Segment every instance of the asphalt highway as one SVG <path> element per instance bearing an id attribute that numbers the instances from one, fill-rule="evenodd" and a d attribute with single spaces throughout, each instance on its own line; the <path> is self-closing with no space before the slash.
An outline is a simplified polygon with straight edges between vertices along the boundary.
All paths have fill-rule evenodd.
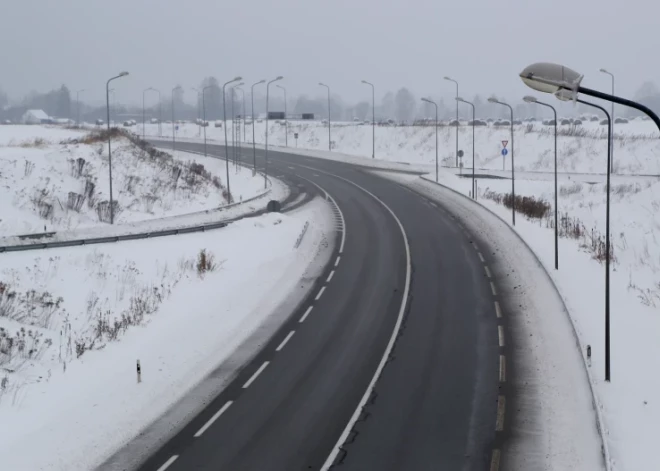
<path id="1" fill-rule="evenodd" d="M 327 197 L 337 208 L 337 243 L 332 260 L 308 297 L 228 387 L 140 467 L 143 471 L 190 470 L 373 470 L 487 470 L 493 467 L 493 450 L 501 440 L 497 430 L 505 409 L 498 401 L 501 341 L 492 297 L 496 294 L 475 243 L 441 206 L 405 188 L 348 164 L 290 154 L 279 151 L 269 151 L 268 173 Z M 177 142 L 177 150 L 204 151 L 200 143 Z M 209 155 L 224 156 L 224 146 L 208 145 Z M 257 167 L 264 169 L 264 150 L 257 150 Z M 241 150 L 245 163 L 252 162 L 252 149 Z"/>

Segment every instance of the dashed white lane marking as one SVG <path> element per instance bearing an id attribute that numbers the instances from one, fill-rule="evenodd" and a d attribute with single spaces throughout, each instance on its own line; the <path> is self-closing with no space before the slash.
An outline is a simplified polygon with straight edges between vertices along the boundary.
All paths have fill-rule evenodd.
<path id="1" fill-rule="evenodd" d="M 299 321 L 300 323 L 304 322 L 308 315 L 309 315 L 313 308 L 313 306 L 309 306 L 308 308 L 300 319 Z"/>
<path id="2" fill-rule="evenodd" d="M 499 302 L 497 301 L 494 302 L 496 314 L 497 319 L 502 317 L 502 313 Z"/>
<path id="3" fill-rule="evenodd" d="M 220 416 L 232 405 L 233 401 L 229 401 L 224 404 L 222 408 L 215 413 L 197 432 L 194 436 L 196 438 L 202 435 Z"/>
<path id="4" fill-rule="evenodd" d="M 499 370 L 499 381 L 503 383 L 504 382 L 506 382 L 506 360 L 504 355 L 500 355 Z"/>
<path id="5" fill-rule="evenodd" d="M 490 471 L 499 471 L 500 459 L 500 450 L 498 449 L 494 449 L 492 453 L 492 457 L 490 467 Z"/>
<path id="6" fill-rule="evenodd" d="M 324 292 L 326 288 L 324 285 L 320 290 L 315 298 L 315 301 L 318 301 Z"/>
<path id="7" fill-rule="evenodd" d="M 505 396 L 500 395 L 498 398 L 497 408 L 496 427 L 496 431 L 503 431 L 504 427 L 505 404 Z"/>
<path id="8" fill-rule="evenodd" d="M 291 331 L 280 344 L 276 349 L 277 352 L 281 351 L 287 343 L 295 333 L 295 331 Z"/>
<path id="9" fill-rule="evenodd" d="M 488 266 L 484 266 L 485 271 L 488 278 L 491 278 L 491 274 L 489 269 Z"/>
<path id="10" fill-rule="evenodd" d="M 172 465 L 177 458 L 178 460 L 179 455 L 172 455 L 160 468 L 159 467 L 157 471 L 164 471 Z"/>
<path id="11" fill-rule="evenodd" d="M 437 208 L 437 204 L 433 203 L 435 202 L 429 201 L 429 204 L 432 206 Z"/>
<path id="12" fill-rule="evenodd" d="M 243 386 L 243 390 L 249 387 L 263 371 L 268 365 L 270 361 L 265 361 L 261 366 Z"/>
<path id="13" fill-rule="evenodd" d="M 329 275 L 326 281 L 326 282 L 330 282 L 334 275 L 335 271 L 333 270 L 332 270 Z"/>
<path id="14" fill-rule="evenodd" d="M 340 261 L 341 257 L 342 256 L 337 256 L 335 263 L 335 265 L 333 266 L 337 267 Z"/>
<path id="15" fill-rule="evenodd" d="M 490 283 L 492 293 L 493 295 L 497 295 L 497 291 L 495 286 L 493 282 Z"/>
<path id="16" fill-rule="evenodd" d="M 295 170 L 295 168 L 290 166 L 288 166 L 289 169 L 294 170 Z"/>
<path id="17" fill-rule="evenodd" d="M 485 263 L 485 260 L 481 252 L 478 252 L 478 254 L 479 258 L 482 263 Z"/>
<path id="18" fill-rule="evenodd" d="M 475 250 L 479 251 L 479 249 L 476 243 L 473 243 L 473 246 Z"/>
<path id="19" fill-rule="evenodd" d="M 500 348 L 505 346 L 504 332 L 504 329 L 502 325 L 498 326 L 498 338 Z"/>

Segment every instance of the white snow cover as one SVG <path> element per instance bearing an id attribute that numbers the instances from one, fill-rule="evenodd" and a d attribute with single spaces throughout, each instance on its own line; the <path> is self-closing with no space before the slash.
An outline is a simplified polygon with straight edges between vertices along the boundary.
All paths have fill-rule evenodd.
<path id="1" fill-rule="evenodd" d="M 13 470 L 90 470 L 132 438 L 200 382 L 253 333 L 294 290 L 310 265 L 321 255 L 322 242 L 333 240 L 331 214 L 325 202 L 320 199 L 290 214 L 272 214 L 242 220 L 212 232 L 96 246 L 55 249 L 43 252 L 1 253 L 0 282 L 0 383 L 0 451 L 2 469 Z M 197 266 L 202 249 L 212 258 L 216 269 L 200 274 Z M 293 247 L 307 222 L 311 223 L 298 250 Z M 142 384 L 136 382 L 136 361 L 141 360 Z"/>
<path id="2" fill-rule="evenodd" d="M 80 143 L 60 143 L 60 139 L 49 142 L 45 136 L 55 137 L 61 129 L 44 127 L 4 126 L 0 130 L 0 159 L 0 245 L 32 242 L 11 236 L 57 231 L 56 240 L 105 235 L 114 235 L 177 227 L 191 223 L 190 216 L 179 222 L 171 217 L 202 211 L 222 209 L 202 216 L 201 223 L 240 215 L 253 210 L 254 206 L 227 207 L 224 161 L 187 153 L 176 153 L 174 158 L 151 158 L 125 138 L 113 139 L 113 177 L 114 197 L 120 209 L 115 215 L 115 226 L 109 228 L 107 211 L 100 213 L 99 203 L 109 199 L 107 146 L 106 142 Z M 270 190 L 274 198 L 284 197 L 287 191 L 284 185 L 276 181 L 266 188 L 261 177 L 242 167 L 232 167 L 230 176 L 232 193 L 236 202 L 253 198 Z M 59 138 L 80 137 L 80 134 L 64 130 Z M 204 165 L 204 170 L 199 170 L 198 164 Z"/>

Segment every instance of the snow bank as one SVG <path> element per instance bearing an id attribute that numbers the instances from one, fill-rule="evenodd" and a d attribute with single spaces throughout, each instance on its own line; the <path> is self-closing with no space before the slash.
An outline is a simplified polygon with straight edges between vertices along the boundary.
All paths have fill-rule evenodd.
<path id="1" fill-rule="evenodd" d="M 87 133 L 84 131 L 57 126 L 39 125 L 0 125 L 0 147 L 10 146 L 15 147 L 23 145 L 30 145 L 34 144 L 35 140 L 41 140 L 45 145 L 58 143 L 65 140 L 78 138 Z"/>
<path id="2" fill-rule="evenodd" d="M 0 320 L 2 349 L 0 355 L 0 452 L 3 470 L 84 470 L 92 468 L 141 431 L 202 380 L 250 336 L 289 295 L 318 253 L 332 228 L 329 208 L 319 200 L 290 215 L 274 214 L 242 220 L 218 231 L 183 236 L 90 247 L 56 249 L 38 253 L 3 253 L 0 274 Z M 299 249 L 293 247 L 307 220 L 311 224 Z M 139 358 L 142 369 L 142 384 L 136 382 L 136 362 Z M 206 270 L 199 267 L 210 263 L 214 268 Z M 206 251 L 204 263 L 199 257 L 202 250 Z"/>

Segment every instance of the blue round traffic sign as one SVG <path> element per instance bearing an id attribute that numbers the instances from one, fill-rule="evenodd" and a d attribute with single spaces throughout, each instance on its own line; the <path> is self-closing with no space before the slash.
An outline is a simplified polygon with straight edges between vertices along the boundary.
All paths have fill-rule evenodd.
<path id="1" fill-rule="evenodd" d="M 508 154 L 508 150 L 505 148 L 503 148 L 501 152 L 502 155 L 505 156 Z"/>

